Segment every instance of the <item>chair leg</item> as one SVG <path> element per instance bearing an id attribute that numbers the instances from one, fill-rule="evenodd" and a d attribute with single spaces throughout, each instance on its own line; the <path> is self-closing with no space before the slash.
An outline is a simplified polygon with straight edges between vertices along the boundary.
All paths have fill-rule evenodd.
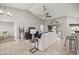
<path id="1" fill-rule="evenodd" d="M 77 40 L 75 38 L 74 42 L 75 52 L 77 55 Z"/>
<path id="2" fill-rule="evenodd" d="M 67 39 L 65 39 L 64 48 L 66 45 Z"/>
<path id="3" fill-rule="evenodd" d="M 72 49 L 72 40 L 70 38 L 69 43 L 69 49 Z"/>

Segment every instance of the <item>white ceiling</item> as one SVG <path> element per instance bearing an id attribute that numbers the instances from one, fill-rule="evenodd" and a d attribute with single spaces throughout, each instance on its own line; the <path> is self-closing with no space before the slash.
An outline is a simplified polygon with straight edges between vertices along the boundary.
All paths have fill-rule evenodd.
<path id="1" fill-rule="evenodd" d="M 42 13 L 42 5 L 46 5 L 47 7 L 47 8 L 52 15 L 53 16 L 57 17 L 69 15 L 70 16 L 75 16 L 79 17 L 79 4 L 77 3 L 6 3 L 5 5 L 9 7 L 12 7 L 21 9 L 25 9 L 30 11 L 34 14 L 38 16 Z"/>
<path id="2" fill-rule="evenodd" d="M 16 8 L 29 10 L 31 8 L 36 4 L 34 3 L 3 3 L 5 4 L 1 4 L 9 7 L 11 7 Z"/>
<path id="3" fill-rule="evenodd" d="M 72 16 L 79 17 L 79 4 L 77 3 L 44 3 L 46 4 L 42 3 L 44 4 L 37 4 L 33 6 L 30 10 L 32 13 L 38 16 L 42 15 L 40 14 L 43 13 L 42 10 L 42 5 L 46 5 L 47 8 L 51 15 L 54 17 L 68 16 Z"/>

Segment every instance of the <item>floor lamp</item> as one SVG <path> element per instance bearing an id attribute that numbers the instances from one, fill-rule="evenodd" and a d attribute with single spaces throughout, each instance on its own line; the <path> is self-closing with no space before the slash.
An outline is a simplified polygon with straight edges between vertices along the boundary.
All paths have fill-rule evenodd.
<path id="1" fill-rule="evenodd" d="M 34 34 L 36 34 L 36 29 L 30 29 L 30 34 L 32 34 L 32 41 L 34 38 Z"/>
<path id="2" fill-rule="evenodd" d="M 38 45 L 37 42 L 33 42 L 33 44 L 34 44 L 32 49 L 30 49 L 30 52 L 33 53 L 37 51 L 38 50 L 38 46 L 37 48 Z M 34 38 L 34 34 L 36 34 L 36 30 L 34 29 L 30 29 L 30 34 L 32 34 L 32 41 L 36 40 L 36 38 Z"/>

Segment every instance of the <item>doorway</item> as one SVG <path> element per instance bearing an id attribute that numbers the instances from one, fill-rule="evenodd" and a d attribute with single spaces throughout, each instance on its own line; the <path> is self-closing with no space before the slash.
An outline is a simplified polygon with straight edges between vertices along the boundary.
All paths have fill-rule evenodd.
<path id="1" fill-rule="evenodd" d="M 16 28 L 15 24 L 16 26 L 15 22 L 9 21 L 0 21 L 0 43 L 6 43 L 10 42 L 15 41 L 16 36 L 15 32 L 16 34 L 15 29 L 16 29 L 15 26 Z"/>

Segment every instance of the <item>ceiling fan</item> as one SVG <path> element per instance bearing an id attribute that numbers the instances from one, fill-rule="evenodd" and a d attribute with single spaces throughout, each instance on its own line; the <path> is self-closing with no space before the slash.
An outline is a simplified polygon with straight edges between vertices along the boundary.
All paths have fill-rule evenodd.
<path id="1" fill-rule="evenodd" d="M 50 18 L 53 16 L 51 15 L 50 14 L 47 9 L 45 5 L 41 6 L 43 7 L 43 12 L 41 16 L 43 19 Z"/>

